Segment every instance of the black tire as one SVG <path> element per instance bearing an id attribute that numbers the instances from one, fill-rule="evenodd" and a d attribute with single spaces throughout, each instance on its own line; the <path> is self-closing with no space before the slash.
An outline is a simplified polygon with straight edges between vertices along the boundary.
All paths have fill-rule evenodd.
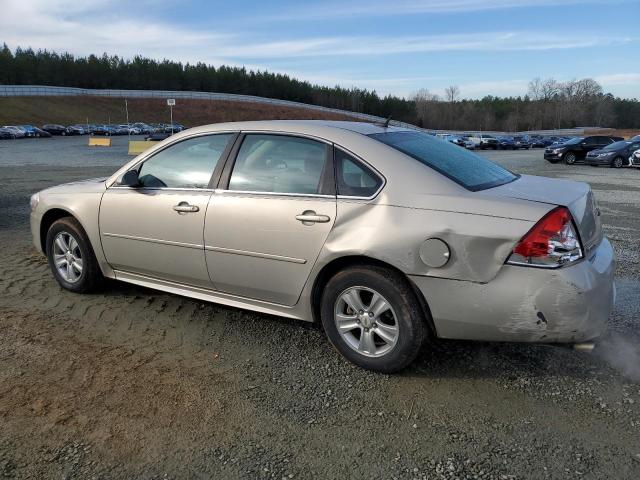
<path id="1" fill-rule="evenodd" d="M 46 255 L 51 270 L 57 282 L 65 289 L 78 293 L 87 293 L 96 290 L 102 283 L 103 277 L 90 242 L 84 230 L 77 220 L 72 217 L 64 217 L 54 222 L 49 229 L 46 236 Z M 68 281 L 63 277 L 54 264 L 54 248 L 53 244 L 59 233 L 66 233 L 71 235 L 76 241 L 81 255 L 82 263 L 82 271 L 77 280 L 73 282 Z"/>
<path id="2" fill-rule="evenodd" d="M 624 164 L 624 160 L 622 157 L 618 156 L 612 160 L 611 165 L 612 168 L 621 168 Z"/>
<path id="3" fill-rule="evenodd" d="M 349 268 L 339 272 L 330 279 L 324 289 L 321 301 L 321 320 L 325 331 L 330 341 L 343 357 L 362 368 L 384 373 L 392 373 L 403 369 L 413 362 L 428 334 L 425 313 L 411 286 L 403 276 L 396 272 L 382 267 L 364 266 Z M 396 343 L 389 351 L 378 357 L 367 356 L 348 344 L 338 331 L 334 316 L 337 303 L 342 293 L 354 286 L 374 290 L 387 300 L 395 313 L 398 335 Z"/>
<path id="4" fill-rule="evenodd" d="M 572 165 L 575 164 L 577 158 L 574 152 L 569 152 L 565 154 L 563 158 L 565 163 L 568 165 Z"/>

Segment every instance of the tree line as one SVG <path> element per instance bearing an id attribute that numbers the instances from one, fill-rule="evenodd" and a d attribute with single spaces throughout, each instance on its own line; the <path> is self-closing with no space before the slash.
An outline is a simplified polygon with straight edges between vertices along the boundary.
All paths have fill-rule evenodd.
<path id="1" fill-rule="evenodd" d="M 444 98 L 422 89 L 409 99 L 390 95 L 382 96 L 368 89 L 319 86 L 282 74 L 221 65 L 216 67 L 202 63 L 191 64 L 165 60 L 159 61 L 139 56 L 129 59 L 106 55 L 75 56 L 69 53 L 62 53 L 18 47 L 13 52 L 5 43 L 0 52 L 0 84 L 62 86 L 88 88 L 198 91 L 253 95 L 299 102 L 387 117 L 434 129 L 479 130 L 496 130 L 511 131 L 535 129 L 569 128 L 577 126 L 598 126 L 618 128 L 640 128 L 640 101 L 636 99 L 622 99 L 603 92 L 602 88 L 593 78 L 560 83 L 552 79 L 536 79 L 530 82 L 526 95 L 515 97 L 501 97 L 487 96 L 481 99 L 461 99 L 460 89 L 456 86 L 447 87 Z"/>

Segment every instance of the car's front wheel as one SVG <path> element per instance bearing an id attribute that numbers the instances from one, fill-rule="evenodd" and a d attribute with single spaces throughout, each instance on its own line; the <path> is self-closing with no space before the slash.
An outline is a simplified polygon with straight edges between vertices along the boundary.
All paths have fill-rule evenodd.
<path id="1" fill-rule="evenodd" d="M 564 160 L 567 165 L 571 165 L 575 163 L 576 161 L 576 157 L 575 153 L 571 152 L 565 153 Z"/>
<path id="2" fill-rule="evenodd" d="M 321 320 L 326 333 L 330 341 L 345 358 L 363 368 L 386 373 L 396 372 L 406 367 L 415 359 L 427 335 L 425 315 L 415 294 L 405 278 L 392 270 L 379 267 L 364 266 L 349 268 L 339 272 L 330 279 L 325 287 L 321 304 Z"/>
<path id="3" fill-rule="evenodd" d="M 612 167 L 615 168 L 620 168 L 623 166 L 624 160 L 622 157 L 618 156 L 615 158 L 614 158 L 611 164 Z"/>
<path id="4" fill-rule="evenodd" d="M 46 238 L 46 254 L 49 265 L 55 278 L 62 287 L 73 292 L 84 293 L 94 290 L 100 285 L 103 277 L 88 238 L 80 224 L 73 217 L 64 217 L 54 222 L 48 230 Z"/>

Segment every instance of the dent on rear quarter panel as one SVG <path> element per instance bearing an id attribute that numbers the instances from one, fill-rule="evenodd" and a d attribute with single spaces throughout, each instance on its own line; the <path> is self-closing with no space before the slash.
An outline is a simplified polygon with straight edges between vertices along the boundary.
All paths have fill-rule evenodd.
<path id="1" fill-rule="evenodd" d="M 337 217 L 333 228 L 325 244 L 321 260 L 324 265 L 335 258 L 347 255 L 364 255 L 389 263 L 407 274 L 486 283 L 495 277 L 518 240 L 532 227 L 534 222 L 460 213 L 410 208 L 350 201 L 338 200 Z M 419 247 L 427 238 L 440 238 L 450 246 L 451 256 L 447 264 L 440 268 L 432 268 L 423 263 L 419 255 Z"/>

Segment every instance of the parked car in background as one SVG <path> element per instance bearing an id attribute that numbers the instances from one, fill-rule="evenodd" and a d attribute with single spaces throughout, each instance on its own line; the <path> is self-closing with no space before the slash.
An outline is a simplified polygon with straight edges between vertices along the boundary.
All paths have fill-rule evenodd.
<path id="1" fill-rule="evenodd" d="M 111 125 L 107 125 L 107 126 L 110 130 L 111 135 L 118 135 L 116 136 L 124 135 L 128 135 L 129 133 L 128 127 L 126 125 L 110 124 Z"/>
<path id="2" fill-rule="evenodd" d="M 52 135 L 57 135 L 64 136 L 68 135 L 69 131 L 68 128 L 62 125 L 56 124 L 46 124 L 42 126 L 42 130 L 46 131 Z"/>
<path id="3" fill-rule="evenodd" d="M 137 127 L 133 125 L 121 124 L 119 127 L 125 130 L 126 130 L 129 135 L 137 135 L 141 134 L 141 130 Z"/>
<path id="4" fill-rule="evenodd" d="M 44 130 L 37 127 L 33 127 L 33 128 L 35 132 L 35 137 L 40 138 L 51 138 L 52 136 L 52 134 Z"/>
<path id="5" fill-rule="evenodd" d="M 461 137 L 464 142 L 464 147 L 467 149 L 471 150 L 475 150 L 476 146 L 474 142 L 470 139 L 468 135 L 466 135 L 461 136 Z"/>
<path id="6" fill-rule="evenodd" d="M 608 166 L 616 168 L 620 168 L 629 164 L 629 158 L 636 150 L 640 149 L 640 138 L 636 141 L 618 141 L 606 146 L 601 149 L 593 150 L 587 153 L 585 161 L 588 165 L 597 166 Z"/>
<path id="7" fill-rule="evenodd" d="M 440 137 L 440 138 L 456 145 L 464 147 L 465 145 L 465 141 L 462 137 L 455 135 L 449 134 L 445 134 Z"/>
<path id="8" fill-rule="evenodd" d="M 75 124 L 77 125 L 71 125 L 67 127 L 68 136 L 69 135 L 83 135 L 87 133 L 88 133 L 86 125 Z"/>
<path id="9" fill-rule="evenodd" d="M 91 130 L 91 134 L 93 135 L 104 136 L 112 136 L 113 134 L 113 130 L 110 126 L 106 125 L 94 125 Z"/>
<path id="10" fill-rule="evenodd" d="M 146 141 L 161 141 L 166 139 L 170 137 L 172 133 L 168 132 L 155 132 L 153 133 L 147 134 L 144 139 Z"/>
<path id="11" fill-rule="evenodd" d="M 15 139 L 21 138 L 25 138 L 26 134 L 25 130 L 17 126 L 7 125 L 6 124 L 3 128 L 9 131 L 13 134 Z"/>
<path id="12" fill-rule="evenodd" d="M 544 159 L 552 163 L 556 163 L 563 161 L 567 164 L 571 165 L 577 161 L 581 161 L 585 159 L 588 152 L 593 150 L 600 149 L 616 141 L 623 140 L 621 137 L 617 137 L 594 135 L 596 136 L 576 137 L 564 143 L 547 147 L 544 153 Z"/>
<path id="13" fill-rule="evenodd" d="M 514 136 L 513 139 L 515 146 L 516 149 L 528 149 L 532 148 L 532 144 L 527 136 Z"/>
<path id="14" fill-rule="evenodd" d="M 34 126 L 30 125 L 19 125 L 18 128 L 22 128 L 25 133 L 25 137 L 35 137 L 39 136 L 38 132 Z"/>
<path id="15" fill-rule="evenodd" d="M 154 133 L 155 129 L 150 125 L 143 122 L 137 122 L 133 124 L 131 125 L 139 130 L 142 135 L 143 134 L 149 134 Z"/>
<path id="16" fill-rule="evenodd" d="M 494 136 L 485 134 L 472 134 L 469 138 L 476 146 L 476 148 L 483 149 L 491 149 L 496 150 L 498 147 L 498 140 Z"/>
<path id="17" fill-rule="evenodd" d="M 505 150 L 514 150 L 516 149 L 516 145 L 513 137 L 507 136 L 497 136 L 496 139 L 498 142 L 498 149 Z"/>
<path id="18" fill-rule="evenodd" d="M 529 148 L 543 148 L 547 146 L 547 143 L 542 136 L 538 135 L 532 135 L 528 137 L 524 137 L 528 144 L 529 144 Z"/>
<path id="19" fill-rule="evenodd" d="M 9 139 L 16 139 L 16 137 L 15 132 L 10 129 L 2 127 L 0 127 L 0 139 L 4 140 Z"/>
<path id="20" fill-rule="evenodd" d="M 614 252 L 604 234 L 591 188 L 586 183 L 515 174 L 483 157 L 418 131 L 358 122 L 265 121 L 207 125 L 178 134 L 147 150 L 108 177 L 49 188 L 31 196 L 31 228 L 35 247 L 46 255 L 53 276 L 62 288 L 81 294 L 96 289 L 105 277 L 239 308 L 321 323 L 331 343 L 345 358 L 366 369 L 395 373 L 413 362 L 426 339 L 435 337 L 487 341 L 515 341 L 575 344 L 592 340 L 604 330 L 614 302 Z"/>
<path id="21" fill-rule="evenodd" d="M 630 141 L 634 142 L 636 141 L 640 141 L 640 135 L 637 135 L 635 136 L 631 138 L 630 137 Z"/>

